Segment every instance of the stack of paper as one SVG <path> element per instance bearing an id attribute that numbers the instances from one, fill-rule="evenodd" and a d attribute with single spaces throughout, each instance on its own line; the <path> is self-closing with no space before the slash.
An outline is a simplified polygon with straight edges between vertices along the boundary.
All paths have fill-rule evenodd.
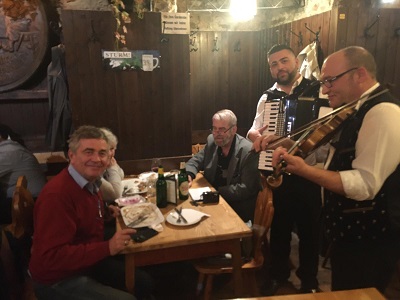
<path id="1" fill-rule="evenodd" d="M 208 187 L 204 187 L 202 188 L 190 188 L 189 191 L 190 197 L 195 201 L 201 200 L 201 196 L 204 192 L 208 192 L 212 190 Z"/>

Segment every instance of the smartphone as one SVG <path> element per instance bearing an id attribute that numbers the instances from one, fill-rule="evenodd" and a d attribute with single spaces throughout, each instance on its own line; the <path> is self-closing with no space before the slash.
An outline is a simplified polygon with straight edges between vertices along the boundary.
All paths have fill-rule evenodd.
<path id="1" fill-rule="evenodd" d="M 133 240 L 136 242 L 143 242 L 158 234 L 159 233 L 155 230 L 151 228 L 147 227 L 143 227 L 141 228 L 136 228 L 137 232 L 131 235 L 132 240 Z"/>

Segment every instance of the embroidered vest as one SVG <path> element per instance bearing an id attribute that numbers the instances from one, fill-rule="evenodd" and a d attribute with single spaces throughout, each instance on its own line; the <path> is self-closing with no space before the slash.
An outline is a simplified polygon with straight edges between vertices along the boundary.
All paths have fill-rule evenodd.
<path id="1" fill-rule="evenodd" d="M 374 240 L 388 238 L 394 234 L 400 232 L 400 168 L 398 165 L 396 170 L 388 177 L 373 200 L 358 201 L 344 197 L 327 190 L 325 190 L 325 207 L 324 205 L 326 233 L 328 237 L 333 241 L 343 240 L 350 241 L 365 239 L 369 239 Z M 352 170 L 351 164 L 355 157 L 355 145 L 365 114 L 374 106 L 382 102 L 400 103 L 396 100 L 388 93 L 385 93 L 379 97 L 366 101 L 355 114 L 345 122 L 338 142 L 333 145 L 336 149 L 330 165 L 328 169 L 333 171 Z M 383 89 L 379 88 L 375 91 L 378 92 Z"/>

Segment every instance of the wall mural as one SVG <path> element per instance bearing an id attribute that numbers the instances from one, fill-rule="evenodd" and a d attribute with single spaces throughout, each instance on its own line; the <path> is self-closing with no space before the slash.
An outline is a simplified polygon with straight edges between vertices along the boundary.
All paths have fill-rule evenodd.
<path id="1" fill-rule="evenodd" d="M 46 14 L 43 6 L 39 0 L 0 0 L 0 92 L 10 90 L 19 86 L 28 80 L 35 72 L 44 58 L 48 44 L 48 30 Z"/>

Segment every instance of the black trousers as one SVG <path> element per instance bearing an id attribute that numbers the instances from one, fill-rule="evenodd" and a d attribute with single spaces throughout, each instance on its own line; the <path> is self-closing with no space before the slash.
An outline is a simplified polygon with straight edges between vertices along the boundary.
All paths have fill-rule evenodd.
<path id="1" fill-rule="evenodd" d="M 288 262 L 291 250 L 291 245 L 292 231 L 296 231 L 299 238 L 299 264 L 296 274 L 301 281 L 302 289 L 313 289 L 318 287 L 317 277 L 319 258 L 319 246 L 321 202 L 321 190 L 319 186 L 295 175 L 284 175 L 283 181 L 282 185 L 273 192 L 274 214 L 270 235 L 271 263 L 271 276 L 273 280 L 284 281 L 290 277 L 290 270 Z"/>
<path id="2" fill-rule="evenodd" d="M 400 241 L 391 239 L 374 241 L 370 240 L 363 240 L 351 242 L 333 242 L 331 250 L 332 286 L 332 290 L 341 290 L 374 287 L 383 293 L 391 278 L 396 268 L 396 264 L 400 257 Z"/>

